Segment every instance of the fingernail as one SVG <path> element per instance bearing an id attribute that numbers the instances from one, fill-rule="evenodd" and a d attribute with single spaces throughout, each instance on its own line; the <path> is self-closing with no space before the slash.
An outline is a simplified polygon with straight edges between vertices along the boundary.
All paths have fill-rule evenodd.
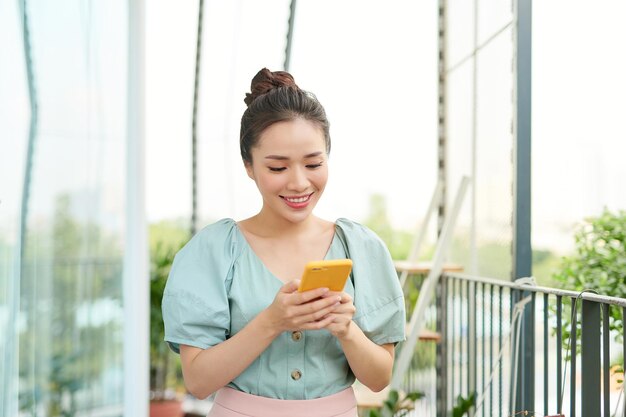
<path id="1" fill-rule="evenodd" d="M 341 302 L 341 296 L 338 296 L 337 299 L 338 302 Z"/>

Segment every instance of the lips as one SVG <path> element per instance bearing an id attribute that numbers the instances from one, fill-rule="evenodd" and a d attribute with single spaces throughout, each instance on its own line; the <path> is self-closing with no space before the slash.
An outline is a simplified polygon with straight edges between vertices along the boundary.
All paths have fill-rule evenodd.
<path id="1" fill-rule="evenodd" d="M 306 207 L 309 203 L 313 194 L 312 193 L 302 196 L 280 196 L 285 202 L 289 207 L 298 209 Z"/>

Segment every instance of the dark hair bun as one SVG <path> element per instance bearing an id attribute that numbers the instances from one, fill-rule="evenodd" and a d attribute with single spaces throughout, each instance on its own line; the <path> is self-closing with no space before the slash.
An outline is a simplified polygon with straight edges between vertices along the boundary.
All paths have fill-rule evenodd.
<path id="1" fill-rule="evenodd" d="M 295 83 L 293 76 L 287 72 L 283 71 L 277 71 L 273 72 L 264 67 L 253 77 L 251 84 L 251 93 L 246 93 L 246 97 L 244 101 L 248 107 L 257 98 L 262 95 L 263 95 L 276 88 L 283 87 L 298 89 L 298 87 Z"/>

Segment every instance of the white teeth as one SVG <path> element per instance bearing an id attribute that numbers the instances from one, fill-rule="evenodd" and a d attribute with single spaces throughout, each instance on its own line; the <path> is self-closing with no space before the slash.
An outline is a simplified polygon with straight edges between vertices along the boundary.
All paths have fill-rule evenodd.
<path id="1" fill-rule="evenodd" d="M 307 197 L 293 198 L 284 198 L 288 201 L 294 203 L 302 203 L 308 200 L 309 196 L 305 196 Z"/>

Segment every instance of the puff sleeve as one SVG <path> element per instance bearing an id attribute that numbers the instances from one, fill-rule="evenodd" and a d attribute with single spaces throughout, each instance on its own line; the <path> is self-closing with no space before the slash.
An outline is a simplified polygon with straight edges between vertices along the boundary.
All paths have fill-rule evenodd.
<path id="1" fill-rule="evenodd" d="M 174 352 L 179 353 L 179 345 L 183 344 L 205 349 L 226 340 L 229 336 L 230 328 L 230 317 L 228 293 L 232 277 L 232 270 L 237 250 L 237 242 L 235 236 L 235 222 L 231 219 L 224 219 L 205 228 L 190 240 L 176 255 L 165 288 L 162 303 L 162 310 L 165 329 L 165 340 Z"/>
<path id="2" fill-rule="evenodd" d="M 378 236 L 369 229 L 359 224 L 346 219 L 339 219 L 337 223 L 339 236 L 344 243 L 346 251 L 353 262 L 354 304 L 357 310 L 353 319 L 368 338 L 377 344 L 395 343 L 405 341 L 405 328 L 406 318 L 404 297 L 392 259 L 386 246 Z"/>

